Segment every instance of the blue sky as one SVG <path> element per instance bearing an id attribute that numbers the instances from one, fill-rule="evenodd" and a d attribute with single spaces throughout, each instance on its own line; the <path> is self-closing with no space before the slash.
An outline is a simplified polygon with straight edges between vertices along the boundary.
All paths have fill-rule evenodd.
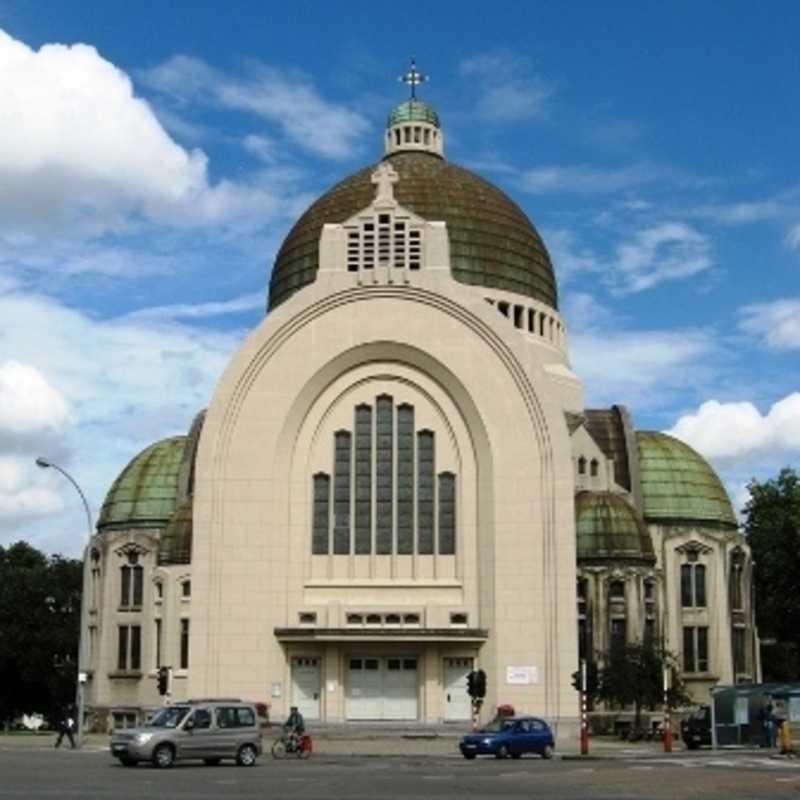
<path id="1" fill-rule="evenodd" d="M 412 54 L 431 79 L 420 92 L 442 115 L 448 158 L 480 173 L 504 189 L 525 209 L 543 236 L 555 263 L 574 367 L 584 380 L 588 405 L 627 404 L 639 429 L 669 429 L 712 460 L 740 507 L 746 481 L 798 463 L 800 451 L 800 180 L 798 172 L 800 5 L 793 2 L 619 3 L 469 2 L 404 5 L 389 2 L 189 3 L 0 0 L 0 482 L 0 544 L 25 537 L 46 550 L 78 553 L 82 514 L 69 485 L 31 463 L 39 452 L 62 464 L 84 485 L 95 515 L 110 481 L 137 451 L 158 437 L 185 431 L 194 413 L 207 404 L 220 371 L 241 339 L 263 316 L 269 271 L 279 242 L 306 205 L 338 179 L 379 157 L 384 116 L 406 93 L 397 80 Z"/>

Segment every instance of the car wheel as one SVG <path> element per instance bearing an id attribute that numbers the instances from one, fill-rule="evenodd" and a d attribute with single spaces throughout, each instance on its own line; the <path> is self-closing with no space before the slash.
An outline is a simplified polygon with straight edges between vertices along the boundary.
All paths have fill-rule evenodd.
<path id="1" fill-rule="evenodd" d="M 252 766 L 255 764 L 257 757 L 256 749 L 251 745 L 244 745 L 239 748 L 236 759 L 237 765 L 247 767 Z"/>
<path id="2" fill-rule="evenodd" d="M 522 753 L 511 753 L 512 760 L 513 759 L 520 759 L 522 755 Z"/>
<path id="3" fill-rule="evenodd" d="M 550 745 L 546 745 L 541 752 L 542 758 L 547 760 L 552 759 L 553 755 L 553 747 Z"/>
<path id="4" fill-rule="evenodd" d="M 695 750 L 699 749 L 699 745 L 695 742 L 691 742 L 686 744 L 687 749 L 690 750 Z"/>
<path id="5" fill-rule="evenodd" d="M 494 756 L 498 759 L 504 759 L 508 757 L 509 753 L 507 746 L 501 745 L 496 752 Z"/>
<path id="6" fill-rule="evenodd" d="M 212 758 L 206 758 L 203 760 L 205 765 L 210 766 L 217 766 L 221 762 L 221 758 L 216 757 Z"/>
<path id="7" fill-rule="evenodd" d="M 173 765 L 175 758 L 175 752 L 172 746 L 168 744 L 161 744 L 156 747 L 152 755 L 152 763 L 158 768 L 168 768 Z"/>
<path id="8" fill-rule="evenodd" d="M 463 753 L 463 757 L 468 760 L 473 760 L 477 757 L 475 753 Z"/>
<path id="9" fill-rule="evenodd" d="M 122 765 L 126 767 L 136 767 L 138 763 L 137 759 L 133 759 L 128 757 L 119 757 L 119 760 Z"/>

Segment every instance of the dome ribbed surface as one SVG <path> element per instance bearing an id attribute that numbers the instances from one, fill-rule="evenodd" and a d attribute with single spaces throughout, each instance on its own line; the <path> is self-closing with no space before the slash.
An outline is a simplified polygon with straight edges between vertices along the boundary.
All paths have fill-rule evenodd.
<path id="1" fill-rule="evenodd" d="M 437 113 L 430 105 L 418 100 L 409 100 L 398 105 L 390 113 L 387 120 L 387 129 L 395 125 L 410 122 L 423 122 L 428 123 L 440 128 L 440 121 Z"/>
<path id="2" fill-rule="evenodd" d="M 191 557 L 193 526 L 193 508 L 192 499 L 189 498 L 180 505 L 171 518 L 159 540 L 158 559 L 158 564 L 191 564 Z"/>
<path id="3" fill-rule="evenodd" d="M 509 291 L 535 299 L 557 309 L 557 287 L 549 255 L 539 235 L 522 210 L 500 190 L 480 177 L 433 154 L 418 152 L 400 152 L 385 158 L 399 174 L 399 180 L 394 185 L 395 197 L 401 205 L 429 221 L 445 221 L 448 230 L 453 278 L 462 283 Z M 287 236 L 276 258 L 270 281 L 269 309 L 275 308 L 300 289 L 314 281 L 319 267 L 319 240 L 324 223 L 342 223 L 370 205 L 376 195 L 371 176 L 377 165 L 371 165 L 347 178 L 324 194 L 303 214 Z"/>
<path id="4" fill-rule="evenodd" d="M 728 527 L 737 527 L 737 521 L 728 495 L 715 471 L 696 451 L 682 441 L 663 433 L 638 431 L 636 435 L 639 453 L 641 482 L 645 518 L 649 521 L 714 523 Z"/>
<path id="5" fill-rule="evenodd" d="M 98 523 L 98 530 L 114 528 L 159 527 L 166 525 L 175 511 L 178 488 L 178 478 L 186 440 L 186 436 L 177 436 L 162 440 L 146 448 L 129 463 L 115 481 L 108 493 L 102 506 Z"/>
<path id="6" fill-rule="evenodd" d="M 608 492 L 580 492 L 575 497 L 576 520 L 576 540 L 577 558 L 581 560 L 618 559 L 655 562 L 655 557 L 650 536 L 633 508 L 622 496 Z"/>

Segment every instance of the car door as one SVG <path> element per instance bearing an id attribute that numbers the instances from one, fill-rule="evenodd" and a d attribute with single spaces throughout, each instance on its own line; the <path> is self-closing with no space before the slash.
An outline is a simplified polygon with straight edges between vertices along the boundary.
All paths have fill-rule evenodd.
<path id="1" fill-rule="evenodd" d="M 536 719 L 529 720 L 530 729 L 530 733 L 528 738 L 530 743 L 530 752 L 534 752 L 541 753 L 550 742 L 551 735 L 548 726 L 542 720 Z"/>
<path id="2" fill-rule="evenodd" d="M 181 757 L 186 758 L 203 758 L 214 754 L 214 742 L 215 730 L 212 725 L 212 715 L 209 708 L 196 708 L 184 725 L 184 730 L 187 735 L 183 739 Z"/>

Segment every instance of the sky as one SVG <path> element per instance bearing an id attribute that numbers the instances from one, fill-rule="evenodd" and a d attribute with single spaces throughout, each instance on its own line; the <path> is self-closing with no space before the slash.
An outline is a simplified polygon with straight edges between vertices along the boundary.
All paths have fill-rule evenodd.
<path id="1" fill-rule="evenodd" d="M 264 317 L 270 269 L 281 241 L 304 208 L 336 181 L 380 157 L 386 114 L 407 95 L 399 79 L 413 55 L 429 80 L 419 91 L 442 117 L 447 158 L 481 174 L 515 198 L 541 232 L 554 262 L 573 366 L 584 382 L 587 407 L 626 404 L 638 429 L 666 430 L 692 445 L 715 465 L 738 510 L 747 502 L 747 481 L 772 477 L 784 466 L 800 467 L 800 47 L 800 5 L 796 2 L 479 2 L 394 3 L 381 0 L 201 3 L 106 0 L 0 0 L 0 546 L 23 538 L 46 552 L 78 556 L 85 541 L 87 523 L 78 495 L 61 475 L 33 464 L 41 455 L 67 470 L 83 488 L 95 519 L 113 479 L 136 453 L 159 438 L 186 432 L 195 413 L 208 404 L 222 370 L 242 339 Z"/>

